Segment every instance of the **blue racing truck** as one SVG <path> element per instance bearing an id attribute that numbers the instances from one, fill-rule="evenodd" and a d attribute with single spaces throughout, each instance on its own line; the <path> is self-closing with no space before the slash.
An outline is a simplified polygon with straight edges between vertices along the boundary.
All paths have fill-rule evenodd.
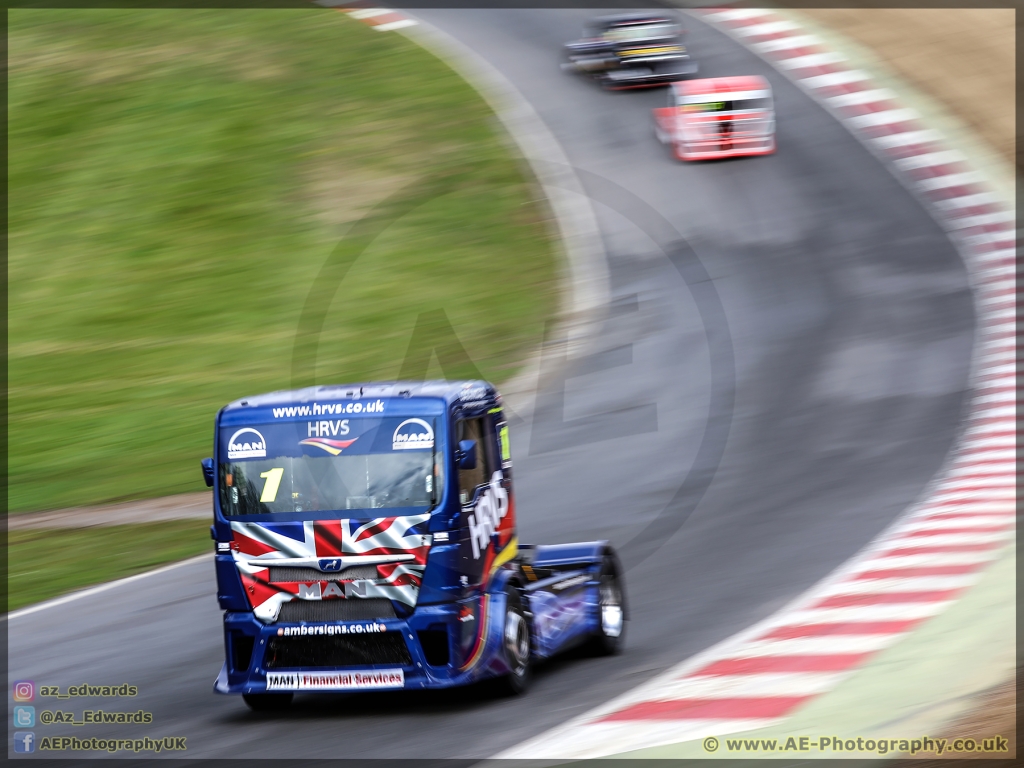
<path id="1" fill-rule="evenodd" d="M 224 612 L 225 662 L 215 684 L 215 692 L 241 694 L 251 709 L 270 710 L 288 707 L 295 692 L 444 688 L 494 678 L 498 687 L 513 695 L 527 688 L 532 663 L 585 641 L 598 653 L 616 653 L 621 646 L 626 615 L 621 566 L 606 541 L 533 547 L 518 543 L 509 433 L 500 394 L 486 381 L 431 381 L 323 386 L 251 397 L 223 407 L 216 416 L 214 457 L 201 462 L 206 483 L 213 487 L 218 601 Z"/>

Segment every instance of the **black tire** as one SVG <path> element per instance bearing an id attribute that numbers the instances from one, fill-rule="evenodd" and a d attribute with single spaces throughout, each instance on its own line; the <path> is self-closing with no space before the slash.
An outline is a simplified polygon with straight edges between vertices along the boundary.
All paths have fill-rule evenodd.
<path id="1" fill-rule="evenodd" d="M 591 642 L 591 646 L 595 655 L 606 656 L 620 653 L 624 643 L 626 611 L 624 586 L 615 561 L 610 557 L 605 557 L 599 579 L 598 627 Z"/>
<path id="2" fill-rule="evenodd" d="M 243 694 L 243 699 L 250 709 L 256 712 L 280 712 L 286 710 L 290 707 L 294 694 L 292 693 L 275 693 L 267 694 Z"/>
<path id="3" fill-rule="evenodd" d="M 506 587 L 506 604 L 503 629 L 502 654 L 511 671 L 496 681 L 498 691 L 501 695 L 516 696 L 525 692 L 529 686 L 532 674 L 531 658 L 532 654 L 532 640 L 530 627 L 520 594 L 514 586 Z"/>

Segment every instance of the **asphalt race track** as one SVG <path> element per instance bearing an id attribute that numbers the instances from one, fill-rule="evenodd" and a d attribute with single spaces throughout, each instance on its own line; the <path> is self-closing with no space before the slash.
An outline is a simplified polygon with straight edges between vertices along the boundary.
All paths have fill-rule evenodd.
<path id="1" fill-rule="evenodd" d="M 566 380 L 543 395 L 533 426 L 520 424 L 513 433 L 521 539 L 540 543 L 609 538 L 625 552 L 631 613 L 624 655 L 601 659 L 573 655 L 540 668 L 526 697 L 496 700 L 483 690 L 347 696 L 300 695 L 285 716 L 253 715 L 241 700 L 211 693 L 224 651 L 210 559 L 14 620 L 9 625 L 10 678 L 45 685 L 133 683 L 140 694 L 130 701 L 61 702 L 62 709 L 102 708 L 152 711 L 153 725 L 36 728 L 41 735 L 187 737 L 187 757 L 487 757 L 575 716 L 773 612 L 857 551 L 919 495 L 952 444 L 964 399 L 974 320 L 965 271 L 952 245 L 920 205 L 836 120 L 763 62 L 694 19 L 689 44 L 705 76 L 758 73 L 770 79 L 776 94 L 779 151 L 773 156 L 683 166 L 654 139 L 649 110 L 665 101 L 663 89 L 610 93 L 559 68 L 561 44 L 577 36 L 588 13 L 576 10 L 435 10 L 416 13 L 489 59 L 525 96 L 558 139 L 592 198 L 609 257 L 613 299 L 595 356 L 570 362 Z"/>

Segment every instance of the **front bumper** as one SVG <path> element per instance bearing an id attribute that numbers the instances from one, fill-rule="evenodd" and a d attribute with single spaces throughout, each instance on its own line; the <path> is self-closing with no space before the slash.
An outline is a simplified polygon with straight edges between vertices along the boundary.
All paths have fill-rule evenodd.
<path id="1" fill-rule="evenodd" d="M 641 87 L 645 85 L 658 85 L 676 81 L 696 74 L 698 70 L 697 62 L 687 59 L 681 59 L 653 64 L 649 66 L 644 65 L 626 66 L 603 73 L 603 80 L 608 87 L 613 89 L 622 88 Z"/>
<path id="2" fill-rule="evenodd" d="M 226 613 L 224 619 L 226 661 L 214 685 L 215 692 L 226 694 L 253 694 L 281 692 L 434 689 L 459 686 L 508 672 L 500 652 L 501 627 L 494 617 L 505 615 L 502 594 L 437 606 L 420 606 L 407 618 L 376 619 L 371 621 L 286 624 L 263 624 L 250 613 Z"/>
<path id="3" fill-rule="evenodd" d="M 746 139 L 738 139 L 730 141 L 722 141 L 718 140 L 697 142 L 676 142 L 676 154 L 679 159 L 688 161 L 772 154 L 776 149 L 774 134 L 770 136 Z"/>

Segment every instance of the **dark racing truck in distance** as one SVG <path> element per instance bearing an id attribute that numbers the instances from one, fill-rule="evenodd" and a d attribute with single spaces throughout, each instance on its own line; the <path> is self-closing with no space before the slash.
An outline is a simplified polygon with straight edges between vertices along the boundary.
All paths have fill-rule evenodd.
<path id="1" fill-rule="evenodd" d="M 658 13 L 635 12 L 600 17 L 591 21 L 584 30 L 582 38 L 566 44 L 565 49 L 568 60 L 562 68 L 590 75 L 606 88 L 616 90 L 663 85 L 691 76 L 697 72 L 698 66 L 691 58 L 683 39 L 683 28 L 670 16 Z"/>
<path id="2" fill-rule="evenodd" d="M 616 653 L 621 646 L 626 616 L 621 567 L 607 542 L 526 546 L 518 541 L 509 434 L 501 397 L 489 383 L 432 381 L 323 386 L 246 398 L 223 407 L 216 416 L 214 457 L 202 461 L 206 484 L 215 487 L 212 535 L 215 540 L 218 599 L 224 614 L 225 662 L 214 686 L 216 693 L 241 694 L 253 710 L 286 708 L 296 692 L 445 688 L 492 678 L 509 694 L 525 690 L 533 662 L 584 642 L 600 653 Z"/>

